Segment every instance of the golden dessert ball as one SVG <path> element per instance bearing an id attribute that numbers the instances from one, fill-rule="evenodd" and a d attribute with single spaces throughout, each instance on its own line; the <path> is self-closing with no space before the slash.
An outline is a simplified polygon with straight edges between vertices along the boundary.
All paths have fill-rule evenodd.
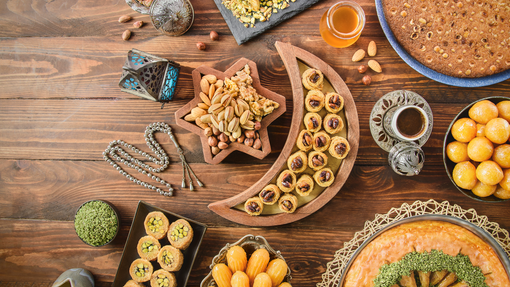
<path id="1" fill-rule="evenodd" d="M 485 137 L 476 137 L 468 143 L 467 150 L 468 155 L 470 159 L 475 161 L 480 162 L 488 160 L 492 157 L 494 149 L 492 142 Z"/>
<path id="2" fill-rule="evenodd" d="M 485 137 L 485 125 L 479 124 L 475 125 L 477 126 L 477 132 L 476 136 L 479 137 Z"/>
<path id="3" fill-rule="evenodd" d="M 485 133 L 486 137 L 494 143 L 498 144 L 502 144 L 504 143 L 509 139 L 510 135 L 510 124 L 505 119 L 501 118 L 497 118 L 490 120 L 487 124 L 485 129 Z"/>
<path id="4" fill-rule="evenodd" d="M 471 191 L 477 196 L 482 197 L 487 197 L 491 195 L 496 191 L 497 185 L 487 185 L 480 181 L 478 181 L 472 189 Z"/>
<path id="5" fill-rule="evenodd" d="M 449 159 L 453 162 L 458 163 L 464 161 L 468 161 L 469 159 L 467 151 L 468 144 L 456 141 L 449 143 L 446 148 L 446 152 Z"/>
<path id="6" fill-rule="evenodd" d="M 492 119 L 496 118 L 498 115 L 498 109 L 496 105 L 492 102 L 488 100 L 484 100 L 479 102 L 478 102 L 472 106 L 469 110 L 469 117 L 475 121 L 481 124 L 486 124 Z"/>
<path id="7" fill-rule="evenodd" d="M 481 162 L 476 169 L 476 178 L 480 181 L 488 185 L 495 185 L 499 183 L 503 178 L 503 172 L 501 168 L 498 164 L 493 161 L 488 160 L 488 161 Z"/>
<path id="8" fill-rule="evenodd" d="M 510 190 L 503 189 L 499 184 L 496 189 L 496 190 L 493 195 L 498 198 L 501 199 L 510 199 Z"/>
<path id="9" fill-rule="evenodd" d="M 510 191 L 510 169 L 504 169 L 503 172 L 503 178 L 499 183 L 500 186 L 505 189 Z"/>
<path id="10" fill-rule="evenodd" d="M 506 100 L 508 101 L 502 101 L 500 102 L 496 105 L 498 109 L 499 115 L 499 117 L 501 117 L 510 122 L 510 100 Z"/>
<path id="11" fill-rule="evenodd" d="M 476 172 L 476 168 L 472 163 L 468 161 L 457 163 L 452 173 L 452 177 L 457 185 L 462 188 L 470 190 L 474 187 L 477 182 Z"/>
<path id="12" fill-rule="evenodd" d="M 510 168 L 510 144 L 502 144 L 504 145 L 500 145 L 495 148 L 493 153 L 492 160 L 496 162 L 501 168 Z"/>
<path id="13" fill-rule="evenodd" d="M 466 142 L 466 143 L 470 141 L 474 138 L 476 137 L 477 130 L 475 121 L 471 119 L 467 118 L 461 118 L 455 122 L 451 129 L 453 137 L 458 141 L 461 142 Z"/>

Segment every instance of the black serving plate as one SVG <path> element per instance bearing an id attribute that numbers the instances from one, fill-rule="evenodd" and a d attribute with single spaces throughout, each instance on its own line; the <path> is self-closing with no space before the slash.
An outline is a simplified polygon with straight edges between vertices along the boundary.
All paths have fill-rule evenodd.
<path id="1" fill-rule="evenodd" d="M 450 160 L 446 154 L 446 148 L 449 143 L 455 141 L 451 132 L 452 127 L 455 122 L 459 119 L 464 118 L 469 118 L 469 109 L 476 103 L 484 100 L 488 100 L 496 104 L 500 102 L 505 100 L 509 100 L 509 97 L 496 96 L 494 97 L 489 97 L 478 100 L 470 104 L 463 109 L 452 121 L 445 135 L 443 143 L 443 160 L 446 171 L 448 176 L 456 188 L 465 195 L 473 199 L 484 202 L 502 202 L 510 199 L 502 199 L 498 198 L 493 195 L 486 197 L 479 197 L 475 195 L 472 191 L 465 189 L 461 188 L 457 186 L 452 177 L 453 170 L 456 164 Z"/>
<path id="2" fill-rule="evenodd" d="M 184 219 L 188 221 L 193 229 L 194 233 L 193 239 L 190 245 L 186 250 L 182 250 L 184 261 L 180 271 L 173 272 L 176 277 L 177 287 L 185 287 L 187 283 L 193 265 L 204 236 L 207 229 L 206 225 L 171 212 L 164 210 L 141 201 L 139 202 L 123 252 L 115 278 L 113 283 L 113 287 L 122 287 L 128 281 L 132 279 L 129 273 L 129 268 L 132 262 L 140 257 L 136 249 L 139 239 L 147 235 L 144 226 L 144 221 L 148 213 L 155 211 L 161 211 L 168 219 L 170 224 L 179 219 Z M 162 247 L 170 244 L 166 236 L 159 240 Z M 151 261 L 154 271 L 161 269 L 160 265 L 155 261 Z M 145 282 L 144 286 L 150 286 L 149 282 Z"/>

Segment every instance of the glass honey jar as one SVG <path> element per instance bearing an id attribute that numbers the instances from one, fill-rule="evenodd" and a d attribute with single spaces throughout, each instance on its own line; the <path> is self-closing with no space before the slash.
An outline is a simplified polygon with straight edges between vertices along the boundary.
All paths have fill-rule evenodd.
<path id="1" fill-rule="evenodd" d="M 323 14 L 320 23 L 320 32 L 323 39 L 330 45 L 334 47 L 341 48 L 347 47 L 355 43 L 360 36 L 365 24 L 365 14 L 361 6 L 355 2 L 351 1 L 342 1 L 335 4 Z"/>

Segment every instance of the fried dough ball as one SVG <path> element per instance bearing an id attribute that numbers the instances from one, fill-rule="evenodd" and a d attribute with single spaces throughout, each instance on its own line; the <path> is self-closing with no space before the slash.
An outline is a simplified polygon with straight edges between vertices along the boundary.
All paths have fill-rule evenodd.
<path id="1" fill-rule="evenodd" d="M 485 137 L 476 137 L 468 143 L 467 148 L 467 153 L 470 159 L 475 161 L 480 162 L 488 160 L 492 157 L 494 149 L 492 142 Z"/>
<path id="2" fill-rule="evenodd" d="M 471 191 L 477 196 L 482 197 L 487 197 L 491 195 L 496 191 L 497 185 L 487 185 L 480 181 L 478 181 L 472 189 Z"/>
<path id="3" fill-rule="evenodd" d="M 510 144 L 502 144 L 504 145 L 497 146 L 494 150 L 492 160 L 496 162 L 502 168 L 510 168 Z"/>
<path id="4" fill-rule="evenodd" d="M 476 169 L 476 178 L 482 182 L 488 185 L 495 185 L 499 183 L 503 178 L 504 177 L 503 172 L 501 168 L 498 164 L 493 161 L 488 160 L 488 161 L 481 162 Z"/>
<path id="5" fill-rule="evenodd" d="M 492 119 L 496 118 L 498 115 L 498 109 L 496 105 L 490 101 L 488 100 L 484 100 L 479 102 L 478 102 L 472 106 L 469 110 L 469 117 L 475 121 L 481 124 L 486 124 Z"/>
<path id="6" fill-rule="evenodd" d="M 486 126 L 484 125 L 479 124 L 475 125 L 477 126 L 477 132 L 476 137 L 485 137 L 485 128 Z"/>
<path id="7" fill-rule="evenodd" d="M 499 184 L 502 188 L 510 191 L 510 169 L 504 169 L 503 172 L 503 178 L 499 183 Z"/>
<path id="8" fill-rule="evenodd" d="M 510 199 L 510 190 L 503 189 L 499 184 L 496 189 L 496 190 L 493 195 L 497 197 L 497 198 L 504 199 Z"/>
<path id="9" fill-rule="evenodd" d="M 462 188 L 471 190 L 477 183 L 476 170 L 475 166 L 469 161 L 464 161 L 456 164 L 452 173 L 452 177 L 457 185 Z"/>
<path id="10" fill-rule="evenodd" d="M 510 125 L 505 119 L 501 118 L 497 118 L 490 120 L 487 124 L 485 129 L 485 133 L 486 137 L 494 143 L 498 144 L 502 144 L 504 143 L 509 139 L 510 135 Z"/>
<path id="11" fill-rule="evenodd" d="M 498 109 L 499 115 L 499 117 L 501 117 L 510 122 L 510 101 L 506 100 L 508 101 L 502 101 L 500 102 L 496 105 Z"/>
<path id="12" fill-rule="evenodd" d="M 476 137 L 477 131 L 476 124 L 474 120 L 467 118 L 461 118 L 455 122 L 451 129 L 453 137 L 458 141 L 467 143 Z"/>
<path id="13" fill-rule="evenodd" d="M 457 163 L 464 161 L 469 161 L 469 159 L 467 150 L 468 144 L 456 141 L 449 143 L 446 148 L 446 152 L 449 159 L 454 162 Z"/>

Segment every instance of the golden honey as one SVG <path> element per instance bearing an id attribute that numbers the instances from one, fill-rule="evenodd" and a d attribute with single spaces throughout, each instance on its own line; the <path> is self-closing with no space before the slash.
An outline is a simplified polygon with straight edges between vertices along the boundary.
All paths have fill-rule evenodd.
<path id="1" fill-rule="evenodd" d="M 365 24 L 365 15 L 363 10 L 360 5 L 355 2 L 349 1 L 342 1 L 337 3 L 325 12 L 320 21 L 320 32 L 323 39 L 331 46 L 339 48 L 347 47 L 355 43 L 360 36 Z"/>

